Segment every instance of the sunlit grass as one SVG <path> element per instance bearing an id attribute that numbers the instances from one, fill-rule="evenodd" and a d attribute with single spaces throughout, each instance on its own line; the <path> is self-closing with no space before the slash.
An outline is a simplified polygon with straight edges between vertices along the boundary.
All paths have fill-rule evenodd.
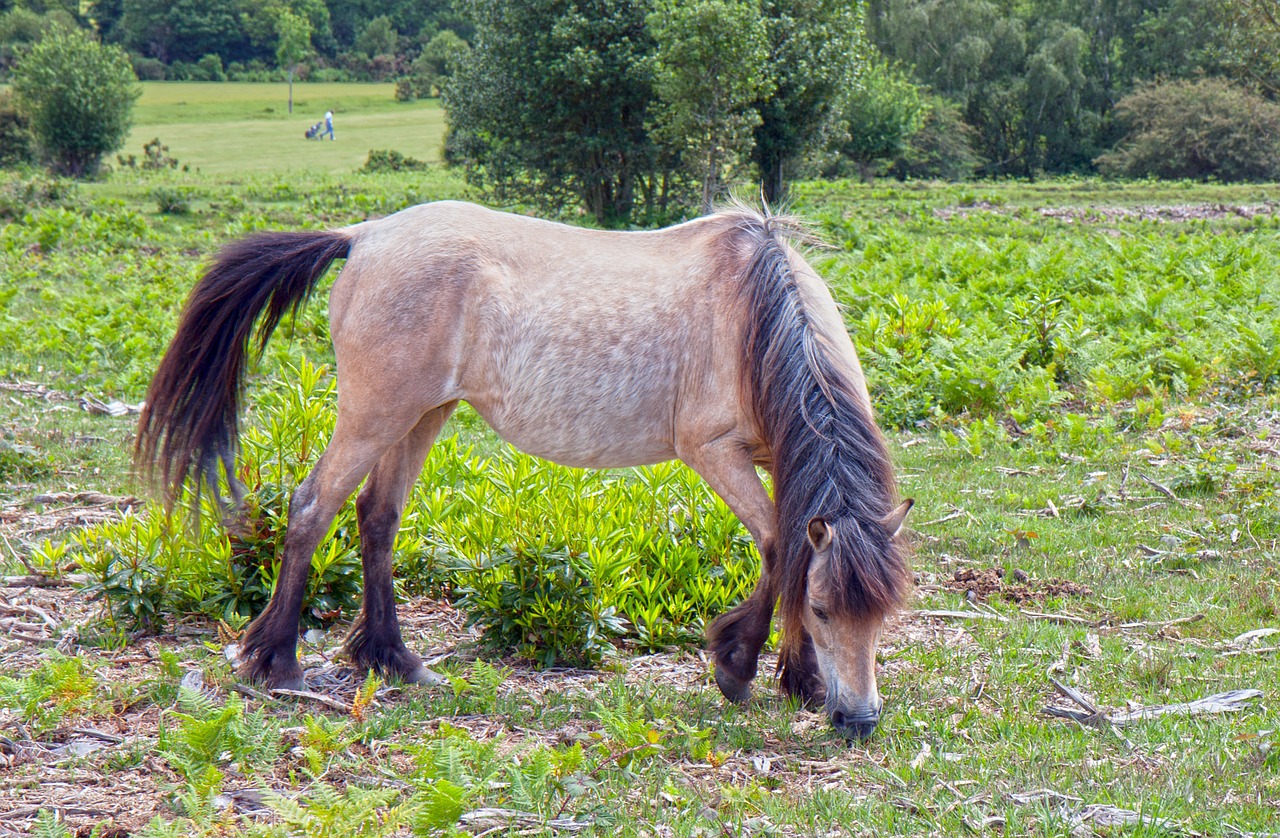
<path id="1" fill-rule="evenodd" d="M 322 172 L 349 172 L 361 167 L 372 149 L 392 149 L 421 160 L 440 160 L 445 126 L 444 113 L 436 99 L 401 104 L 394 100 L 394 84 L 295 83 L 293 113 L 288 113 L 288 85 L 280 83 L 143 82 L 143 95 L 135 107 L 133 127 L 121 154 L 141 156 L 143 144 L 157 137 L 170 148 L 169 154 L 193 169 L 220 175 L 307 170 Z M 334 111 L 335 141 L 305 140 L 305 129 L 322 119 L 326 110 Z"/>

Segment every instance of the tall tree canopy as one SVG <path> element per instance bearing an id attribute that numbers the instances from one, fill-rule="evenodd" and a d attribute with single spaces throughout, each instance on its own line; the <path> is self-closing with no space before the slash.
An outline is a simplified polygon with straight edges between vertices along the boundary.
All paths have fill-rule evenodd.
<path id="1" fill-rule="evenodd" d="M 855 84 L 867 57 L 861 6 L 848 0 L 763 0 L 762 9 L 770 39 L 769 63 L 775 84 L 771 93 L 756 102 L 761 124 L 756 128 L 753 159 L 758 169 L 765 198 L 773 203 L 784 196 L 787 182 L 800 162 L 827 138 L 843 110 L 843 101 Z"/>
<path id="2" fill-rule="evenodd" d="M 708 213 L 725 177 L 725 169 L 745 160 L 754 143 L 752 132 L 761 122 L 753 103 L 769 95 L 773 82 L 768 63 L 768 32 L 756 0 L 664 0 L 649 17 L 650 29 L 656 39 L 655 82 L 659 103 L 655 118 L 657 139 L 675 153 L 684 155 L 687 167 L 701 184 L 701 207 Z"/>
<path id="3" fill-rule="evenodd" d="M 470 10 L 477 30 L 472 52 L 460 65 L 444 91 L 451 124 L 450 155 L 466 166 L 469 178 L 498 192 L 554 207 L 580 202 L 600 224 L 612 226 L 628 222 L 636 200 L 637 182 L 651 167 L 655 151 L 645 127 L 648 107 L 653 97 L 651 63 L 653 47 L 645 18 L 649 5 L 628 0 L 474 0 Z"/>

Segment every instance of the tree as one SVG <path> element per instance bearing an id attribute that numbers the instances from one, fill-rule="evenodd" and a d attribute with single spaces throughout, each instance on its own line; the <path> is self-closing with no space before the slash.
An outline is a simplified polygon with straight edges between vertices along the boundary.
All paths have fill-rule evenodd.
<path id="1" fill-rule="evenodd" d="M 286 7 L 277 12 L 276 25 L 278 36 L 276 56 L 278 66 L 288 69 L 289 85 L 288 112 L 292 114 L 293 100 L 292 94 L 294 74 L 297 66 L 310 52 L 312 28 L 310 20 L 294 13 Z"/>
<path id="2" fill-rule="evenodd" d="M 393 55 L 397 52 L 398 35 L 389 16 L 381 15 L 372 19 L 365 27 L 356 41 L 354 47 L 355 51 L 362 53 L 371 59 L 381 55 Z"/>
<path id="3" fill-rule="evenodd" d="M 654 83 L 661 105 L 655 120 L 655 138 L 684 155 L 689 169 L 702 184 L 701 211 L 709 213 L 723 181 L 724 169 L 747 157 L 754 142 L 752 132 L 760 123 L 759 112 L 750 106 L 771 91 L 772 81 L 767 71 L 768 33 L 756 0 L 663 0 L 649 16 L 649 28 L 657 43 Z"/>
<path id="4" fill-rule="evenodd" d="M 450 29 L 438 31 L 424 46 L 420 55 L 412 62 L 409 82 L 411 93 L 410 98 L 425 98 L 434 95 L 435 91 L 443 87 L 470 50 L 469 44 Z"/>
<path id="5" fill-rule="evenodd" d="M 1209 4 L 1216 12 L 1220 24 L 1221 40 L 1217 42 L 1224 56 L 1223 66 L 1232 78 L 1264 92 L 1273 98 L 1280 96 L 1280 7 L 1272 0 L 1215 0 Z"/>
<path id="6" fill-rule="evenodd" d="M 472 7 L 476 30 L 473 48 L 444 90 L 452 130 L 446 150 L 448 159 L 465 165 L 469 179 L 503 197 L 518 197 L 554 210 L 581 204 L 601 225 L 614 226 L 627 222 L 635 205 L 638 180 L 653 166 L 655 151 L 645 128 L 648 108 L 653 96 L 649 60 L 654 47 L 646 26 L 647 4 L 630 0 L 475 0 Z"/>
<path id="7" fill-rule="evenodd" d="M 175 61 L 195 62 L 208 53 L 216 54 L 225 61 L 236 60 L 244 50 L 244 37 L 236 3 L 222 2 L 211 3 L 206 0 L 123 0 L 121 15 L 112 32 L 121 32 L 121 42 L 132 51 L 156 58 L 168 63 Z"/>
<path id="8" fill-rule="evenodd" d="M 922 124 L 925 107 L 919 88 L 900 70 L 881 61 L 872 62 L 846 103 L 841 120 L 844 136 L 836 147 L 840 154 L 856 165 L 863 180 L 868 183 L 872 182 L 873 166 L 876 161 L 899 156 L 904 152 L 908 140 Z"/>
<path id="9" fill-rule="evenodd" d="M 786 183 L 799 162 L 825 145 L 826 136 L 843 109 L 844 98 L 853 87 L 867 59 L 861 4 L 843 0 L 762 0 L 762 12 L 769 30 L 770 46 L 769 63 L 773 70 L 775 85 L 773 92 L 756 100 L 761 123 L 756 127 L 753 157 L 761 177 L 764 197 L 768 202 L 777 202 L 785 195 Z"/>
<path id="10" fill-rule="evenodd" d="M 908 138 L 905 147 L 889 168 L 889 174 L 901 180 L 910 178 L 961 181 L 971 178 L 983 161 L 973 149 L 976 133 L 963 119 L 959 107 L 953 102 L 938 95 L 927 95 L 923 97 L 924 114 L 920 128 Z"/>
<path id="11" fill-rule="evenodd" d="M 36 44 L 14 69 L 12 87 L 19 106 L 30 120 L 30 128 L 42 153 L 48 158 L 55 172 L 76 177 L 95 175 L 104 155 L 119 148 L 125 140 L 131 121 L 132 108 L 140 90 L 126 54 L 118 47 L 101 45 L 81 31 L 56 29 Z"/>
<path id="12" fill-rule="evenodd" d="M 1116 104 L 1115 115 L 1128 132 L 1114 151 L 1101 156 L 1096 162 L 1103 173 L 1116 176 L 1203 179 L 1212 177 L 1224 181 L 1266 181 L 1280 178 L 1280 106 L 1222 78 L 1145 84 Z"/>
<path id="13" fill-rule="evenodd" d="M 55 10 L 41 14 L 26 8 L 17 7 L 0 14 L 0 77 L 13 66 L 26 52 L 48 32 L 55 27 L 70 29 L 77 28 L 74 18 L 63 10 Z"/>

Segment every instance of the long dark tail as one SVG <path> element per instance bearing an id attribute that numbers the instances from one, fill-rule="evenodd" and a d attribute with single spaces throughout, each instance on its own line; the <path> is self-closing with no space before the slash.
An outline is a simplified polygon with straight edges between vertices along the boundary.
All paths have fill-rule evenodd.
<path id="1" fill-rule="evenodd" d="M 231 479 L 239 429 L 239 406 L 255 321 L 259 354 L 286 311 L 299 308 L 335 259 L 347 257 L 351 244 L 349 237 L 340 231 L 263 232 L 225 247 L 194 288 L 188 300 L 175 335 L 151 383 L 141 415 L 134 450 L 134 464 L 148 480 L 160 479 L 170 504 L 193 471 L 215 486 L 220 462 Z"/>

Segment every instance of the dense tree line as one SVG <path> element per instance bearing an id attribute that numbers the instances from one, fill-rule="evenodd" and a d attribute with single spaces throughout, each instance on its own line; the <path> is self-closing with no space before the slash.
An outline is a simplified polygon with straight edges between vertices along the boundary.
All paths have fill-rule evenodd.
<path id="1" fill-rule="evenodd" d="M 1266 99 L 1280 93 L 1280 23 L 1273 0 L 868 0 L 867 29 L 870 40 L 884 56 L 910 69 L 914 81 L 953 104 L 973 133 L 973 147 L 981 159 L 979 174 L 1028 176 L 1043 173 L 1091 172 L 1101 154 L 1116 145 L 1126 126 L 1116 118 L 1115 106 L 1126 96 L 1152 81 L 1192 81 L 1217 76 Z M 1183 103 L 1189 110 L 1199 101 L 1194 96 Z M 1169 86 L 1169 96 L 1189 88 Z"/>
<path id="2" fill-rule="evenodd" d="M 1280 13 L 1271 0 L 652 0 L 0 0 L 0 79 L 53 31 L 79 30 L 126 54 L 139 79 L 242 79 L 395 80 L 397 99 L 443 95 L 451 124 L 445 159 L 464 168 L 470 180 L 496 194 L 559 209 L 578 206 L 606 225 L 658 220 L 708 206 L 732 184 L 749 184 L 772 203 L 784 197 L 788 180 L 799 176 L 998 177 L 1069 173 L 1245 179 L 1280 179 Z M 19 137 L 24 118 L 0 101 L 0 133 Z"/>
<path id="3" fill-rule="evenodd" d="M 155 0 L 92 0 L 84 5 L 73 0 L 0 0 L 0 72 L 7 68 L 54 23 L 95 30 L 102 42 L 126 48 L 140 77 L 215 80 L 231 77 L 258 81 L 276 77 L 290 69 L 280 63 L 280 47 L 299 31 L 305 32 L 305 70 L 333 80 L 387 80 L 402 75 L 431 39 L 444 30 L 466 39 L 472 34 L 470 25 L 451 0 Z M 298 50 L 285 50 L 290 57 Z"/>

